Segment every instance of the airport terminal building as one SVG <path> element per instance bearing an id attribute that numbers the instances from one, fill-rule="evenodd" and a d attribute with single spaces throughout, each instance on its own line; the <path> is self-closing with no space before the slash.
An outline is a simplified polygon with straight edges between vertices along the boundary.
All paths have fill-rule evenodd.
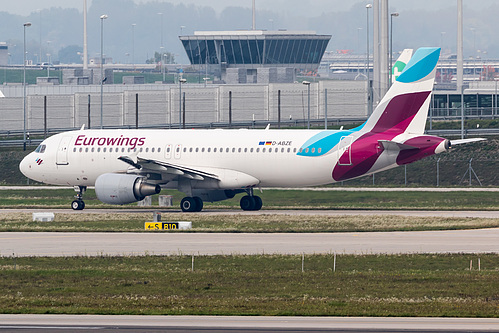
<path id="1" fill-rule="evenodd" d="M 244 31 L 196 31 L 194 35 L 180 36 L 181 40 L 191 64 L 201 71 L 213 73 L 220 78 L 222 82 L 230 84 L 243 83 L 290 83 L 295 81 L 296 74 L 300 73 L 315 72 L 318 68 L 323 55 L 332 35 L 319 35 L 311 31 L 282 31 L 246 30 Z"/>

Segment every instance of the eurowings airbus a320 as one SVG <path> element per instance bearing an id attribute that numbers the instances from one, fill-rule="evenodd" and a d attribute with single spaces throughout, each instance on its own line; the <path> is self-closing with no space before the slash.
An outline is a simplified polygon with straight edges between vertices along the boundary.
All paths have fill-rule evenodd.
<path id="1" fill-rule="evenodd" d="M 126 204 L 139 201 L 164 189 L 176 189 L 186 194 L 180 205 L 184 212 L 202 211 L 204 201 L 211 202 L 233 198 L 237 193 L 246 193 L 240 200 L 242 210 L 258 210 L 262 208 L 262 199 L 254 194 L 254 189 L 264 187 L 298 187 L 328 184 L 364 176 L 413 162 L 449 149 L 452 143 L 444 138 L 424 134 L 424 130 L 434 81 L 436 66 L 440 52 L 440 48 L 420 48 L 414 55 L 367 121 L 361 126 L 348 130 L 157 130 L 80 130 L 61 133 L 46 139 L 20 163 L 20 171 L 30 179 L 49 184 L 74 186 L 78 193 L 72 204 L 72 209 L 81 210 L 85 205 L 82 198 L 87 186 L 94 186 L 98 200 L 110 204 Z M 477 141 L 481 139 L 467 139 L 451 142 L 455 144 Z"/>

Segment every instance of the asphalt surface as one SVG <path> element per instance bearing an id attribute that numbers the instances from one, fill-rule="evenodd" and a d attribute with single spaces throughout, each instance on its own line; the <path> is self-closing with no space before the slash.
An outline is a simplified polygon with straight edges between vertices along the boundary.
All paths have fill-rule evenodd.
<path id="1" fill-rule="evenodd" d="M 499 228 L 491 229 L 405 232 L 360 232 L 338 233 L 184 233 L 131 233 L 25 232 L 0 232 L 0 256 L 69 256 L 86 255 L 90 256 L 101 255 L 164 255 L 183 254 L 204 255 L 227 254 L 307 254 L 328 253 L 351 254 L 371 254 L 384 253 L 388 254 L 411 253 L 499 253 Z"/>
<path id="2" fill-rule="evenodd" d="M 12 330 L 14 332 L 24 331 L 49 332 L 60 331 L 75 332 L 105 330 L 110 330 L 122 332 L 157 332 L 161 331 L 176 332 L 499 332 L 499 318 L 390 318 L 372 317 L 282 317 L 248 316 L 109 316 L 87 315 L 0 315 L 0 331 Z"/>

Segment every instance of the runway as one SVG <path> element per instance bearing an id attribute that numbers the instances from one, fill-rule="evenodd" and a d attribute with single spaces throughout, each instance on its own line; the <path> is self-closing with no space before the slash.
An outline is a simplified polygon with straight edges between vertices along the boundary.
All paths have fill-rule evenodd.
<path id="1" fill-rule="evenodd" d="M 443 331 L 461 332 L 499 332 L 499 318 L 391 318 L 371 317 L 277 317 L 255 316 L 128 316 L 70 315 L 10 315 L 0 314 L 0 328 L 2 332 L 9 329 L 18 331 L 22 328 L 26 331 L 49 332 L 65 330 L 73 332 L 82 331 L 110 330 L 128 332 L 157 332 L 161 331 L 176 332 L 300 332 L 412 332 L 422 331 L 429 332 Z"/>
<path id="2" fill-rule="evenodd" d="M 0 256 L 73 256 L 82 255 L 86 256 L 105 255 L 168 255 L 181 254 L 188 255 L 245 254 L 312 254 L 327 253 L 350 254 L 373 254 L 384 253 L 388 254 L 411 253 L 499 253 L 499 228 L 490 229 L 404 232 L 361 232 L 339 233 L 181 233 L 94 233 L 50 232 L 0 232 Z"/>

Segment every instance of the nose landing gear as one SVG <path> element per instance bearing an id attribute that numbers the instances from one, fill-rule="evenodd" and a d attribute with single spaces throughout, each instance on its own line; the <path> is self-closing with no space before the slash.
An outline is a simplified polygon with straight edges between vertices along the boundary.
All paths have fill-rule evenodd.
<path id="1" fill-rule="evenodd" d="M 83 195 L 85 192 L 87 187 L 85 186 L 75 186 L 74 189 L 77 193 L 75 196 L 75 200 L 72 202 L 71 207 L 74 210 L 82 210 L 85 208 L 85 204 L 83 200 L 82 199 Z"/>

